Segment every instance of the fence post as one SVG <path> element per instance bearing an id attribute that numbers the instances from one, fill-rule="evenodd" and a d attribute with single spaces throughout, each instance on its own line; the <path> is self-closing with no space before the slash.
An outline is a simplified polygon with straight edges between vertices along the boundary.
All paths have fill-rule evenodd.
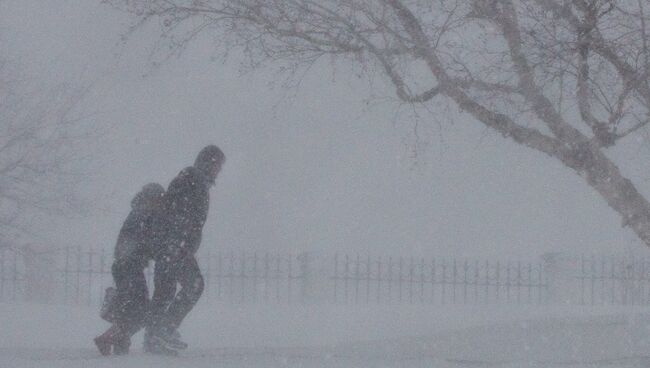
<path id="1" fill-rule="evenodd" d="M 371 259 L 370 255 L 367 256 L 366 273 L 366 304 L 369 304 L 370 300 L 370 294 L 371 274 Z"/>
<path id="2" fill-rule="evenodd" d="M 16 302 L 17 300 L 17 289 L 19 280 L 18 275 L 18 252 L 14 250 L 13 257 L 13 274 L 12 278 L 13 286 L 12 301 Z"/>
<path id="3" fill-rule="evenodd" d="M 457 260 L 454 256 L 453 260 L 453 264 L 452 275 L 453 275 L 452 282 L 453 289 L 452 290 L 452 304 L 456 304 L 456 298 L 457 278 Z"/>
<path id="4" fill-rule="evenodd" d="M 554 252 L 552 253 L 546 253 L 542 255 L 543 267 L 543 272 L 547 275 L 548 291 L 548 295 L 550 303 L 569 304 L 580 304 L 584 296 L 579 288 L 584 280 L 585 274 L 577 274 L 583 271 L 582 266 L 581 258 L 569 256 L 560 252 Z"/>
<path id="5" fill-rule="evenodd" d="M 45 294 L 50 287 L 44 287 L 44 282 L 52 277 L 48 276 L 43 268 L 46 267 L 46 263 L 39 257 L 43 257 L 39 253 L 33 246 L 25 244 L 22 248 L 24 271 L 23 279 L 25 288 L 25 294 L 24 292 L 25 301 L 32 302 L 39 302 L 48 303 L 48 296 Z"/>
<path id="6" fill-rule="evenodd" d="M 287 273 L 288 275 L 287 300 L 290 305 L 292 302 L 292 292 L 293 274 L 292 257 L 291 253 L 288 257 L 288 269 Z"/>
<path id="7" fill-rule="evenodd" d="M 212 284 L 213 281 L 211 269 L 212 257 L 211 251 L 208 249 L 207 255 L 205 259 L 206 259 L 206 270 L 204 278 L 205 278 L 205 289 L 204 293 L 207 300 L 210 301 Z"/>
<path id="8" fill-rule="evenodd" d="M 313 297 L 312 293 L 314 280 L 311 268 L 312 256 L 311 252 L 303 252 L 296 257 L 299 265 L 299 270 L 300 292 L 301 302 L 307 302 Z"/>
<path id="9" fill-rule="evenodd" d="M 0 301 L 4 301 L 5 277 L 5 253 L 6 249 L 4 247 L 0 247 Z"/>
<path id="10" fill-rule="evenodd" d="M 484 283 L 485 289 L 485 305 L 489 304 L 490 301 L 489 296 L 490 276 L 490 264 L 489 260 L 486 260 L 485 265 L 485 285 Z"/>
<path id="11" fill-rule="evenodd" d="M 334 270 L 332 270 L 332 257 L 316 251 L 308 251 L 299 254 L 296 258 L 298 262 L 298 274 L 297 279 L 300 283 L 300 291 L 301 301 L 305 303 L 325 303 L 332 300 L 332 286 L 334 286 L 334 302 L 337 303 L 339 298 L 341 283 L 341 257 L 337 252 L 334 256 Z M 345 277 L 349 277 L 347 269 Z"/>
<path id="12" fill-rule="evenodd" d="M 81 275 L 81 268 L 82 250 L 81 246 L 78 246 L 76 252 L 76 279 L 75 300 L 75 304 L 79 304 L 80 303 L 81 281 L 80 279 Z"/>
<path id="13" fill-rule="evenodd" d="M 355 277 L 354 275 L 355 281 L 355 299 L 354 297 L 355 304 L 359 304 L 359 300 L 360 280 L 361 276 L 360 271 L 360 257 L 359 253 L 356 254 L 355 269 Z"/>
<path id="14" fill-rule="evenodd" d="M 338 280 L 339 276 L 338 263 L 338 253 L 336 253 L 334 257 L 334 270 L 333 279 L 334 293 L 334 297 L 333 302 L 336 304 L 338 301 Z"/>
<path id="15" fill-rule="evenodd" d="M 92 305 L 92 291 L 93 281 L 92 283 L 93 277 L 93 259 L 94 251 L 91 249 L 89 249 L 88 254 L 88 291 L 87 304 L 88 306 Z"/>
<path id="16" fill-rule="evenodd" d="M 382 259 L 380 255 L 377 262 L 377 293 L 376 298 L 377 304 L 381 304 L 381 296 L 382 290 L 381 286 L 382 282 Z"/>
<path id="17" fill-rule="evenodd" d="M 403 257 L 400 257 L 399 260 L 399 276 L 398 280 L 399 284 L 398 283 L 399 295 L 399 301 L 401 304 L 402 300 L 403 288 L 402 281 L 402 277 L 403 261 Z"/>
<path id="18" fill-rule="evenodd" d="M 436 276 L 436 261 L 434 257 L 431 262 L 431 303 L 435 303 L 435 296 Z"/>
<path id="19" fill-rule="evenodd" d="M 388 271 L 387 282 L 388 286 L 387 297 L 387 302 L 390 303 L 394 300 L 392 298 L 393 278 L 393 263 L 392 256 L 389 256 L 388 261 Z"/>
<path id="20" fill-rule="evenodd" d="M 414 259 L 411 255 L 410 259 L 409 270 L 409 280 L 408 278 L 409 286 L 409 303 L 413 305 L 413 297 L 414 277 Z"/>
<path id="21" fill-rule="evenodd" d="M 463 268 L 463 272 L 464 276 L 463 277 L 463 304 L 467 304 L 468 288 L 468 260 L 464 258 Z"/>
<path id="22" fill-rule="evenodd" d="M 240 280 L 240 290 L 241 288 L 240 301 L 239 301 L 242 305 L 246 300 L 246 279 L 248 275 L 247 276 L 246 267 L 246 255 L 245 251 L 242 250 L 240 254 L 240 274 L 238 275 Z"/>
<path id="23" fill-rule="evenodd" d="M 441 285 L 441 303 L 444 305 L 446 302 L 446 291 L 447 279 L 446 275 L 447 265 L 446 260 L 443 259 L 441 266 L 442 270 Z"/>
<path id="24" fill-rule="evenodd" d="M 474 303 L 478 305 L 479 297 L 479 268 L 480 268 L 479 264 L 479 260 L 477 259 L 474 264 Z"/>
<path id="25" fill-rule="evenodd" d="M 99 304 L 100 306 L 103 302 L 105 286 L 104 281 L 105 276 L 106 260 L 105 250 L 103 247 L 100 252 L 100 264 L 99 277 L 100 281 L 99 298 Z M 150 280 L 146 280 L 148 285 L 152 285 L 152 282 Z M 150 289 L 154 289 L 151 286 Z M 147 272 L 146 269 L 145 272 Z M 145 276 L 146 278 L 146 273 Z"/>
<path id="26" fill-rule="evenodd" d="M 593 306 L 595 303 L 595 292 L 596 272 L 595 261 L 595 257 L 592 253 L 590 261 L 590 304 Z"/>
<path id="27" fill-rule="evenodd" d="M 345 300 L 345 304 L 349 303 L 348 296 L 348 288 L 350 276 L 349 273 L 349 256 L 347 253 L 345 256 L 344 277 Z"/>
<path id="28" fill-rule="evenodd" d="M 425 263 L 424 258 L 421 258 L 420 265 L 420 303 L 424 303 L 424 297 L 425 283 L 426 279 L 425 276 Z"/>
<path id="29" fill-rule="evenodd" d="M 69 301 L 69 264 L 69 260 L 70 254 L 69 247 L 66 247 L 65 250 L 64 271 L 63 269 L 64 277 L 64 304 L 67 304 Z"/>
<path id="30" fill-rule="evenodd" d="M 221 300 L 223 284 L 225 275 L 226 275 L 224 271 L 223 264 L 222 252 L 220 250 L 217 255 L 217 267 L 216 271 L 217 289 L 217 300 Z M 268 260 L 268 253 L 266 253 L 267 258 Z M 268 283 L 268 279 L 267 277 L 267 281 Z"/>
<path id="31" fill-rule="evenodd" d="M 252 286 L 252 290 L 253 296 L 252 294 L 253 302 L 257 302 L 258 286 L 258 257 L 257 252 L 254 252 L 253 257 L 253 263 L 252 280 L 253 278 Z"/>

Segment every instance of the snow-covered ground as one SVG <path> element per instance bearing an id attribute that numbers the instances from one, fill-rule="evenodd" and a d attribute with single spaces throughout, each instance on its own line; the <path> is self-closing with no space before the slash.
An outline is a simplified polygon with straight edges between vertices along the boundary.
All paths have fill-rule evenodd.
<path id="1" fill-rule="evenodd" d="M 181 331 L 191 347 L 176 358 L 155 357 L 141 352 L 141 333 L 134 340 L 133 353 L 124 357 L 101 358 L 92 345 L 92 338 L 107 326 L 97 317 L 95 309 L 65 306 L 0 303 L 0 367 L 66 367 L 110 367 L 143 368 L 192 367 L 422 367 L 579 367 L 592 366 L 633 367 L 646 366 L 646 356 L 650 356 L 650 345 L 647 340 L 647 317 L 643 308 L 579 307 L 539 307 L 457 306 L 444 308 L 431 306 L 372 306 L 364 307 L 300 305 L 293 306 L 229 305 L 200 305 L 188 318 Z"/>

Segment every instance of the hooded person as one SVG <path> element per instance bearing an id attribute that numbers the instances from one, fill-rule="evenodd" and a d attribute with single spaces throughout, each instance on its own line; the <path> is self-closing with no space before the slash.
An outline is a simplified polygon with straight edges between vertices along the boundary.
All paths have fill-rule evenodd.
<path id="1" fill-rule="evenodd" d="M 194 165 L 183 169 L 169 184 L 165 198 L 165 212 L 168 223 L 163 250 L 156 258 L 154 277 L 154 290 L 151 309 L 152 323 L 147 329 L 145 336 L 145 351 L 163 354 L 188 347 L 181 339 L 177 330 L 183 320 L 198 301 L 203 292 L 204 281 L 195 256 L 202 240 L 202 230 L 207 218 L 209 207 L 209 189 L 213 186 L 225 160 L 225 154 L 216 145 L 209 145 L 201 150 L 196 159 Z M 181 288 L 177 294 L 177 283 Z"/>
<path id="2" fill-rule="evenodd" d="M 112 347 L 112 352 L 119 355 L 128 353 L 131 342 L 129 338 L 148 323 L 149 309 L 148 291 L 144 271 L 160 247 L 160 235 L 163 228 L 163 202 L 165 191 L 161 185 L 156 183 L 149 183 L 142 188 L 131 201 L 131 211 L 122 226 L 115 246 L 113 263 L 111 269 L 115 284 L 114 296 L 102 312 L 102 317 L 112 323 L 108 330 L 93 340 L 102 355 L 110 355 Z"/>

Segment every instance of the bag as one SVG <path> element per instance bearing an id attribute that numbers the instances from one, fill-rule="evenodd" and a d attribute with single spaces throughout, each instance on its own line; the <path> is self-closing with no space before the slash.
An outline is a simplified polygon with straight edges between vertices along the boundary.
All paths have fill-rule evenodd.
<path id="1" fill-rule="evenodd" d="M 100 317 L 106 321 L 110 323 L 114 323 L 115 319 L 114 307 L 115 301 L 116 289 L 113 287 L 106 288 L 100 312 Z"/>

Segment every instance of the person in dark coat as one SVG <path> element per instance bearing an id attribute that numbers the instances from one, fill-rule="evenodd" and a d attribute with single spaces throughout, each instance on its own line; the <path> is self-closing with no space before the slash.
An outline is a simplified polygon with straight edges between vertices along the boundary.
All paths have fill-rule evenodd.
<path id="1" fill-rule="evenodd" d="M 115 294 L 102 317 L 112 323 L 111 328 L 93 340 L 102 355 L 110 355 L 112 347 L 114 354 L 126 354 L 129 350 L 131 336 L 148 323 L 149 309 L 149 298 L 144 271 L 148 264 L 159 251 L 161 239 L 159 235 L 163 226 L 163 208 L 165 190 L 160 184 L 151 183 L 144 186 L 131 202 L 132 209 L 122 226 L 116 244 L 114 252 L 114 261 L 111 269 L 116 287 Z"/>
<path id="2" fill-rule="evenodd" d="M 154 277 L 154 291 L 151 308 L 152 322 L 145 335 L 145 350 L 154 353 L 168 353 L 172 350 L 183 349 L 188 346 L 180 338 L 177 330 L 183 320 L 198 301 L 203 292 L 204 281 L 195 256 L 202 240 L 202 230 L 207 218 L 209 206 L 209 189 L 213 186 L 225 160 L 225 155 L 217 146 L 211 145 L 201 150 L 196 159 L 194 165 L 183 169 L 169 184 L 165 198 L 165 212 L 168 223 L 163 250 L 156 258 Z M 176 292 L 178 283 L 180 290 Z"/>

